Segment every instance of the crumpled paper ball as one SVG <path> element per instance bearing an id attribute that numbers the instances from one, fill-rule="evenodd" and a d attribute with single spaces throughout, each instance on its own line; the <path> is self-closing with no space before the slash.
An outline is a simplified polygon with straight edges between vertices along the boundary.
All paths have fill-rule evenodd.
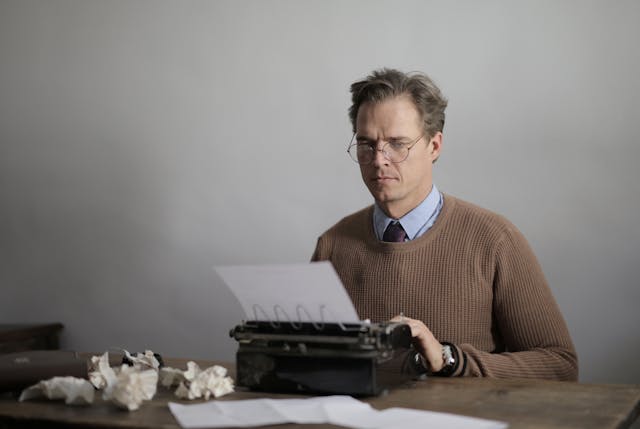
<path id="1" fill-rule="evenodd" d="M 109 367 L 108 351 L 100 356 L 92 356 L 90 365 L 89 378 L 95 388 L 103 391 L 103 399 L 111 402 L 120 408 L 132 411 L 138 409 L 143 401 L 152 399 L 157 389 L 159 362 L 152 351 L 147 350 L 144 354 L 138 353 L 133 355 L 124 349 L 125 358 L 133 365 L 124 364 L 118 368 Z"/>
<path id="2" fill-rule="evenodd" d="M 174 394 L 180 398 L 189 400 L 201 398 L 208 400 L 211 396 L 218 397 L 225 395 L 234 391 L 234 387 L 233 380 L 227 376 L 227 372 L 226 368 L 216 365 L 203 370 L 193 361 L 187 362 L 187 370 L 183 371 L 172 368 L 163 368 L 160 370 L 161 384 L 166 387 L 178 385 Z"/>
<path id="3" fill-rule="evenodd" d="M 158 371 L 160 367 L 160 363 L 156 357 L 153 351 L 147 350 L 143 353 L 137 353 L 134 355 L 130 354 L 127 350 L 124 350 L 125 357 L 127 361 L 132 363 L 133 366 L 138 368 L 142 370 L 151 369 Z"/>
<path id="4" fill-rule="evenodd" d="M 106 352 L 100 356 L 93 356 L 90 360 L 88 376 L 91 383 L 97 390 L 102 390 L 115 383 L 116 377 L 115 371 L 110 367 L 109 362 L 108 352 Z"/>
<path id="5" fill-rule="evenodd" d="M 41 381 L 38 383 L 23 390 L 19 398 L 19 401 L 27 400 L 45 397 L 52 400 L 56 400 L 63 399 L 67 405 L 88 405 L 93 403 L 94 397 L 94 387 L 87 380 L 69 376 L 65 377 L 54 377 L 50 379 Z"/>
<path id="6" fill-rule="evenodd" d="M 139 370 L 138 368 L 126 365 L 122 365 L 119 370 L 114 385 L 108 387 L 103 394 L 103 399 L 110 401 L 120 408 L 126 409 L 130 411 L 137 410 L 144 400 L 151 400 L 157 391 L 158 373 L 155 369 Z"/>

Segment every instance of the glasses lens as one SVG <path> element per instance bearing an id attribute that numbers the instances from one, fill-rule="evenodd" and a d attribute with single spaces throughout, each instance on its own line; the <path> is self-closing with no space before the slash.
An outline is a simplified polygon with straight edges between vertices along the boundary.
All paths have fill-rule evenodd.
<path id="1" fill-rule="evenodd" d="M 362 164 L 366 164 L 370 163 L 373 158 L 373 151 L 372 147 L 366 144 L 359 144 L 361 145 L 356 145 L 357 149 L 357 161 Z"/>
<path id="2" fill-rule="evenodd" d="M 356 162 L 362 164 L 366 164 L 370 163 L 373 157 L 372 156 L 373 151 L 371 147 L 367 145 L 363 144 L 359 145 L 354 143 L 349 147 L 348 152 L 352 159 Z"/>
<path id="3" fill-rule="evenodd" d="M 383 150 L 387 158 L 392 162 L 396 163 L 404 161 L 407 158 L 409 150 L 406 144 L 393 142 L 388 142 L 385 146 Z"/>

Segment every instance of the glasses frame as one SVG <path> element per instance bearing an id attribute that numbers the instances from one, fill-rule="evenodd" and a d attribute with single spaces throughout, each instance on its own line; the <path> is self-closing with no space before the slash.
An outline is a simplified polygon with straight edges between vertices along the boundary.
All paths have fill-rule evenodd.
<path id="1" fill-rule="evenodd" d="M 376 157 L 376 152 L 382 152 L 383 156 L 390 162 L 395 164 L 403 162 L 408 158 L 410 151 L 422 138 L 426 136 L 426 133 L 421 134 L 419 137 L 412 141 L 407 143 L 402 143 L 407 149 L 406 155 L 403 159 L 399 161 L 395 161 L 391 160 L 389 155 L 386 150 L 388 146 L 391 142 L 387 141 L 382 147 L 381 149 L 378 149 L 374 146 L 377 146 L 377 142 L 373 143 L 367 143 L 366 145 L 371 148 L 372 152 L 372 157 L 370 161 L 366 163 L 362 163 L 357 160 L 357 151 L 358 143 L 353 141 L 356 137 L 356 133 L 354 133 L 347 148 L 347 152 L 350 158 L 355 162 L 360 165 L 367 165 L 371 164 Z M 355 147 L 356 149 L 356 154 L 355 159 L 351 152 L 351 149 Z"/>

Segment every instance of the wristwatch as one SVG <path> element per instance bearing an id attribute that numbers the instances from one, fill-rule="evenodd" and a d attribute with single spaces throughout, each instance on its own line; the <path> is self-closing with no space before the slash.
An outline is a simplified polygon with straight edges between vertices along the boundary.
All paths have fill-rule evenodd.
<path id="1" fill-rule="evenodd" d="M 455 371 L 457 362 L 457 352 L 455 348 L 456 347 L 449 343 L 441 343 L 443 344 L 442 348 L 443 366 L 438 372 L 434 373 L 434 375 L 443 376 L 449 376 Z"/>
<path id="2" fill-rule="evenodd" d="M 415 367 L 419 373 L 425 373 L 430 375 L 447 377 L 454 373 L 457 368 L 458 361 L 457 354 L 457 350 L 453 344 L 444 342 L 442 345 L 442 349 L 443 367 L 437 372 L 431 372 L 429 366 L 430 366 L 421 353 L 415 352 L 414 359 L 414 363 Z"/>

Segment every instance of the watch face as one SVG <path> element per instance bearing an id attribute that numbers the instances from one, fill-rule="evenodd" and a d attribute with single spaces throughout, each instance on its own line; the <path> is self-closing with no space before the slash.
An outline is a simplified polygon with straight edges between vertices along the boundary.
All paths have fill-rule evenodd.
<path id="1" fill-rule="evenodd" d="M 443 354 L 443 359 L 445 363 L 445 365 L 449 365 L 453 362 L 454 363 L 455 361 L 453 357 L 452 351 L 450 346 L 446 345 L 444 345 L 442 350 Z"/>
<path id="2" fill-rule="evenodd" d="M 454 370 L 456 363 L 451 346 L 447 345 L 443 345 L 442 352 L 444 365 L 442 369 L 437 373 L 439 374 L 447 376 L 454 372 Z"/>

